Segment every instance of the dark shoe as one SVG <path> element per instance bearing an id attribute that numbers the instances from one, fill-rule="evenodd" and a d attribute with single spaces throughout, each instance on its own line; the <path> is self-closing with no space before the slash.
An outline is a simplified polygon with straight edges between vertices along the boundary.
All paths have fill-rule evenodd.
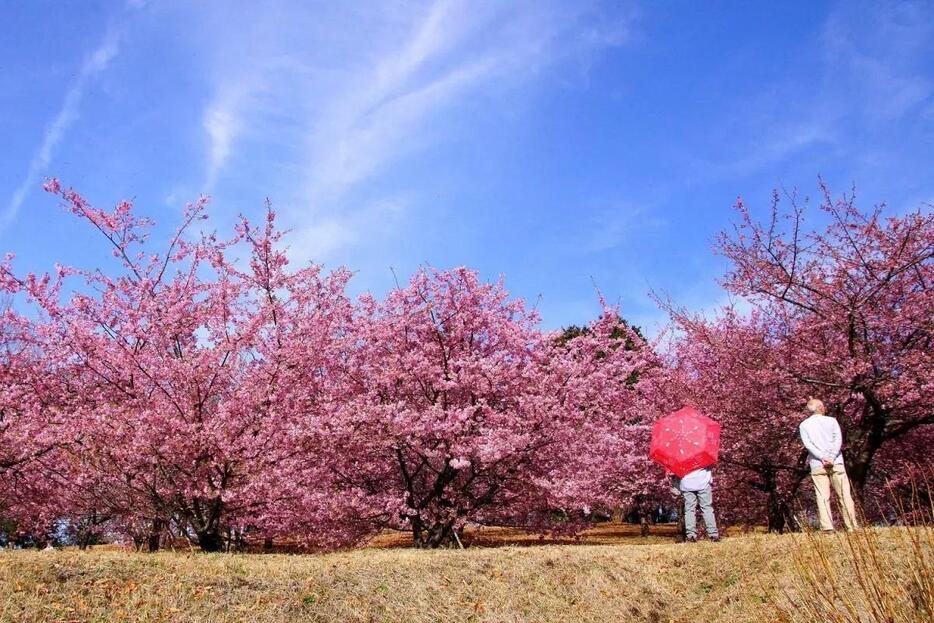
<path id="1" fill-rule="evenodd" d="M 687 537 L 685 542 L 690 543 L 695 543 L 697 542 L 697 538 L 694 536 L 691 536 Z"/>
<path id="2" fill-rule="evenodd" d="M 719 535 L 714 535 L 710 537 L 710 541 L 716 543 L 721 541 L 719 540 L 721 540 Z"/>

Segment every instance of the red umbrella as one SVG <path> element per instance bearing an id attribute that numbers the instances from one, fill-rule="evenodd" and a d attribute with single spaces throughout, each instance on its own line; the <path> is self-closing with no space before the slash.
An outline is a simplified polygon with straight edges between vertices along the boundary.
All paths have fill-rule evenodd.
<path id="1" fill-rule="evenodd" d="M 649 457 L 668 469 L 676 475 L 682 477 L 691 471 L 717 463 L 721 427 L 719 423 L 703 415 L 693 407 L 687 406 L 657 420 L 653 427 Z"/>

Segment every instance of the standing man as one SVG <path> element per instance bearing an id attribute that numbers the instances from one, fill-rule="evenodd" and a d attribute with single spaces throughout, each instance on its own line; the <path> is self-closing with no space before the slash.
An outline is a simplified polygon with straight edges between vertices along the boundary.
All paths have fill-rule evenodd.
<path id="1" fill-rule="evenodd" d="M 831 486 L 836 494 L 845 527 L 849 530 L 855 529 L 857 525 L 855 510 L 841 450 L 842 444 L 842 434 L 838 421 L 826 415 L 826 409 L 822 401 L 812 398 L 806 403 L 806 408 L 810 415 L 799 426 L 801 439 L 809 454 L 809 464 L 812 480 L 814 484 L 821 530 L 833 532 L 834 528 L 830 505 L 830 492 Z"/>
<path id="2" fill-rule="evenodd" d="M 687 542 L 692 543 L 697 541 L 696 521 L 696 511 L 699 504 L 702 513 L 708 536 L 712 542 L 719 542 L 719 535 L 712 504 L 712 471 L 710 467 L 693 470 L 680 479 L 672 475 L 672 488 L 677 490 L 684 499 L 684 523 Z"/>

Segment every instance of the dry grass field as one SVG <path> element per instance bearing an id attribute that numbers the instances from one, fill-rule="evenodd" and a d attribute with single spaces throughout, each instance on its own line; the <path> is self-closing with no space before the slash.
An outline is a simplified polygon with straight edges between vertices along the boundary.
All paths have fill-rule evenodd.
<path id="1" fill-rule="evenodd" d="M 518 528 L 494 527 L 467 527 L 463 539 L 465 546 L 472 547 L 532 546 L 545 545 L 628 545 L 674 542 L 676 530 L 676 524 L 660 524 L 651 526 L 649 536 L 641 537 L 639 525 L 613 522 L 599 523 L 576 536 L 543 536 L 530 533 Z M 369 540 L 368 547 L 387 548 L 408 547 L 411 543 L 411 533 L 405 532 L 387 531 Z"/>
<path id="2" fill-rule="evenodd" d="M 41 552 L 21 551 L 0 553 L 0 622 L 106 621 L 225 622 L 489 622 L 726 622 L 795 620 L 794 612 L 784 618 L 777 606 L 813 598 L 803 568 L 819 569 L 820 560 L 846 558 L 847 537 L 749 535 L 728 537 L 721 543 L 675 544 L 660 537 L 628 538 L 630 528 L 606 526 L 574 545 L 475 547 L 462 551 L 420 551 L 392 546 L 394 535 L 383 536 L 374 547 L 320 555 L 250 555 L 167 552 L 151 555 L 109 550 Z M 890 530 L 872 531 L 877 554 L 886 566 L 910 568 L 911 548 Z M 844 571 L 835 581 L 841 585 L 855 580 Z M 509 532 L 490 540 L 502 545 Z M 589 544 L 604 538 L 617 544 Z M 809 557 L 816 544 L 821 556 Z"/>

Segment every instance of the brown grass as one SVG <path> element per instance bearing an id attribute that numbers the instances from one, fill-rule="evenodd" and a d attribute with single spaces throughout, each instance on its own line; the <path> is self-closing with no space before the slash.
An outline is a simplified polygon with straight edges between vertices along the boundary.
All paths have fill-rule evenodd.
<path id="1" fill-rule="evenodd" d="M 785 599 L 779 601 L 780 620 L 789 623 L 821 621 L 827 623 L 934 623 L 934 525 L 923 524 L 915 527 L 897 527 L 884 530 L 869 529 L 831 535 L 807 534 L 799 537 L 793 551 L 794 586 Z"/>
<path id="2" fill-rule="evenodd" d="M 137 554 L 116 551 L 0 552 L 0 622 L 106 621 L 227 622 L 439 622 L 655 622 L 722 621 L 763 623 L 778 620 L 781 600 L 801 589 L 793 550 L 802 537 L 752 535 L 730 538 L 721 543 L 602 545 L 476 548 L 460 551 L 428 551 L 372 548 L 321 555 L 211 555 L 184 553 Z M 884 547 L 900 552 L 897 538 L 884 531 L 877 535 Z M 829 560 L 843 554 L 839 549 L 830 549 Z M 602 534 L 612 533 L 613 527 L 605 526 Z"/>
<path id="3" fill-rule="evenodd" d="M 575 536 L 543 536 L 528 532 L 520 528 L 498 527 L 467 527 L 463 537 L 464 544 L 469 547 L 533 546 L 542 545 L 613 545 L 620 544 L 633 545 L 637 544 L 670 543 L 674 541 L 677 528 L 675 524 L 664 524 L 652 525 L 648 536 L 640 537 L 640 526 L 633 524 L 608 522 L 597 524 Z M 367 547 L 386 548 L 410 547 L 412 543 L 411 532 L 395 531 L 386 531 L 373 538 L 367 543 Z"/>

